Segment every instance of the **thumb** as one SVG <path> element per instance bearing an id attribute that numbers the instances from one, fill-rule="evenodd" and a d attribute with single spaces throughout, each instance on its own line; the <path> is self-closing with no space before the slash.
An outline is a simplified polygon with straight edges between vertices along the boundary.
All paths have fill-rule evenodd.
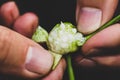
<path id="1" fill-rule="evenodd" d="M 0 26 L 0 73 L 7 74 L 17 75 L 18 76 L 28 78 L 34 78 L 41 77 L 49 72 L 53 63 L 53 59 L 52 55 L 48 53 L 48 51 L 44 49 L 40 46 L 31 40 L 30 40 L 23 36 L 17 33 L 2 26 Z"/>
<path id="2" fill-rule="evenodd" d="M 97 29 L 102 25 L 112 18 L 113 15 L 115 11 L 118 1 L 119 0 L 90 0 L 92 1 L 86 0 L 77 0 L 76 16 L 77 26 L 78 24 L 78 30 L 83 33 L 86 34 L 87 34 L 91 33 Z"/>

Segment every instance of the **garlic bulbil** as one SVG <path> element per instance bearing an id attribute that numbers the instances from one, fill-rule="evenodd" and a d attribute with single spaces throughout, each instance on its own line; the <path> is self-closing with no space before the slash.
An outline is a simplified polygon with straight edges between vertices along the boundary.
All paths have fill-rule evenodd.
<path id="1" fill-rule="evenodd" d="M 66 22 L 62 23 L 64 22 L 62 22 L 56 25 L 55 26 L 50 32 L 48 35 L 48 33 L 45 29 L 39 26 L 36 30 L 32 37 L 32 38 L 34 41 L 39 43 L 46 42 L 48 48 L 50 53 L 53 55 L 54 59 L 52 70 L 53 69 L 56 67 L 60 60 L 62 56 L 62 55 L 67 54 L 73 52 L 77 50 L 79 46 L 82 46 L 86 40 L 85 36 L 84 38 L 82 34 L 78 32 L 75 26 L 70 23 Z"/>
<path id="2" fill-rule="evenodd" d="M 78 48 L 78 46 L 82 46 L 84 43 L 86 39 L 85 39 L 81 33 L 77 32 L 77 30 L 74 25 L 73 25 L 70 23 L 65 22 L 67 23 L 60 22 L 62 23 L 56 25 L 51 31 L 49 34 L 48 39 L 48 46 L 50 50 L 58 54 L 62 54 L 61 55 L 73 52 L 77 50 Z"/>

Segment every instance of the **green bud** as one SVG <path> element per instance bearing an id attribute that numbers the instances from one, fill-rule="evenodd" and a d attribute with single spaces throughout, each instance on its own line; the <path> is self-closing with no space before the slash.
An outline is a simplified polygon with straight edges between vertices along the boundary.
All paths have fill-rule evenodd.
<path id="1" fill-rule="evenodd" d="M 32 41 L 33 39 L 34 41 L 39 43 L 42 42 L 47 42 L 48 36 L 48 32 L 40 26 L 39 25 L 32 37 Z"/>

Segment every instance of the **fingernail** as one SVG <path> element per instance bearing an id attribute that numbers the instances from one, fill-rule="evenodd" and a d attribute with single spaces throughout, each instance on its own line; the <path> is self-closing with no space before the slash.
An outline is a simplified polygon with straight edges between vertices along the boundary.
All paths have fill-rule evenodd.
<path id="1" fill-rule="evenodd" d="M 85 7 L 81 8 L 79 17 L 78 22 L 78 30 L 83 33 L 86 34 L 88 34 L 94 31 L 100 27 L 102 16 L 102 11 L 100 9 L 89 7 Z"/>
<path id="2" fill-rule="evenodd" d="M 96 66 L 96 63 L 93 61 L 89 59 L 82 59 L 79 63 L 79 65 L 86 67 L 92 67 Z"/>
<path id="3" fill-rule="evenodd" d="M 48 51 L 41 49 L 40 49 L 36 47 L 29 47 L 28 50 L 25 63 L 25 67 L 28 71 L 40 74 L 40 75 L 44 75 L 49 72 L 49 71 L 51 68 L 53 63 L 53 59 L 51 54 L 49 53 L 48 52 Z"/>

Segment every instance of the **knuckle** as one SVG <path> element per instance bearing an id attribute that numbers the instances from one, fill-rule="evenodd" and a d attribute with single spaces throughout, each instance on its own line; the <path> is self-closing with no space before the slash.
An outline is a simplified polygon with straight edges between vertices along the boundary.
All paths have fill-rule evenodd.
<path id="1" fill-rule="evenodd" d="M 0 59 L 1 62 L 0 63 L 5 61 L 8 54 L 11 46 L 12 36 L 12 32 L 3 27 L 0 26 L 0 57 L 1 61 Z"/>

